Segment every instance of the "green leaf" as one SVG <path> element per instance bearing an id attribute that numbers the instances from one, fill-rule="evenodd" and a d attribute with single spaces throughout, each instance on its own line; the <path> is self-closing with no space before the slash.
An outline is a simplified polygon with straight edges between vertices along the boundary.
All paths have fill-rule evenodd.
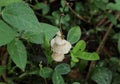
<path id="1" fill-rule="evenodd" d="M 60 2 L 62 7 L 61 7 L 58 9 L 62 12 L 68 12 L 69 11 L 69 7 L 64 5 L 66 4 L 66 1 L 65 0 L 61 0 Z"/>
<path id="2" fill-rule="evenodd" d="M 75 63 L 79 61 L 79 60 L 72 52 L 71 54 L 71 58 L 72 62 L 76 62 Z"/>
<path id="3" fill-rule="evenodd" d="M 117 23 L 117 21 L 114 15 L 113 14 L 109 14 L 107 15 L 108 19 L 112 22 L 112 24 L 116 25 Z"/>
<path id="4" fill-rule="evenodd" d="M 115 33 L 112 38 L 113 39 L 118 40 L 120 36 L 120 33 Z"/>
<path id="5" fill-rule="evenodd" d="M 55 71 L 62 75 L 64 74 L 68 74 L 70 71 L 71 70 L 69 65 L 64 63 L 63 63 L 61 64 L 60 64 L 55 67 Z"/>
<path id="6" fill-rule="evenodd" d="M 75 56 L 81 59 L 86 60 L 99 60 L 99 55 L 95 52 L 92 53 L 88 52 L 79 52 L 73 55 L 75 55 Z"/>
<path id="7" fill-rule="evenodd" d="M 47 37 L 50 41 L 51 40 L 55 34 L 59 31 L 58 27 L 50 25 L 51 24 L 41 23 L 40 22 L 40 26 L 44 33 Z"/>
<path id="8" fill-rule="evenodd" d="M 53 60 L 51 56 L 52 53 L 49 40 L 45 34 L 44 41 L 44 42 L 42 46 L 44 49 L 45 57 L 46 55 L 48 64 L 52 64 L 51 63 Z"/>
<path id="9" fill-rule="evenodd" d="M 101 0 L 105 3 L 108 3 L 110 1 L 108 0 Z"/>
<path id="10" fill-rule="evenodd" d="M 98 84 L 111 84 L 112 78 L 112 73 L 109 69 L 101 67 L 98 67 L 93 71 L 91 79 L 97 83 Z"/>
<path id="11" fill-rule="evenodd" d="M 51 76 L 53 72 L 53 70 L 52 69 L 48 67 L 43 67 L 45 68 L 41 68 L 40 71 L 40 76 L 44 78 L 47 78 Z"/>
<path id="12" fill-rule="evenodd" d="M 10 28 L 12 27 L 10 27 L 5 23 L 1 20 L 0 21 L 0 46 L 7 44 L 12 41 L 15 37 L 16 36 L 15 32 Z"/>
<path id="13" fill-rule="evenodd" d="M 106 3 L 108 3 L 104 1 L 106 0 L 95 0 L 94 2 L 97 8 L 104 10 L 106 9 Z"/>
<path id="14" fill-rule="evenodd" d="M 38 44 L 42 44 L 44 41 L 44 32 L 38 32 L 40 33 L 32 32 L 25 32 L 22 36 L 22 38 L 33 43 Z"/>
<path id="15" fill-rule="evenodd" d="M 117 24 L 116 27 L 119 28 L 120 28 L 120 24 Z"/>
<path id="16" fill-rule="evenodd" d="M 70 64 L 71 68 L 75 66 L 76 64 L 76 62 L 71 61 Z"/>
<path id="17" fill-rule="evenodd" d="M 67 36 L 67 40 L 72 44 L 76 43 L 80 38 L 81 36 L 81 31 L 79 26 L 74 26 L 76 27 L 72 27 L 69 31 Z"/>
<path id="18" fill-rule="evenodd" d="M 33 11 L 29 6 L 22 2 L 21 3 L 17 3 L 11 4 L 4 9 L 2 13 L 2 16 L 4 20 L 14 27 L 17 28 L 18 31 L 24 31 L 24 35 L 21 37 L 33 43 L 35 43 L 39 44 L 43 43 L 43 39 L 44 35 L 47 35 L 50 40 L 54 35 L 55 35 L 58 30 L 58 28 L 48 24 L 43 23 L 39 23 Z"/>
<path id="19" fill-rule="evenodd" d="M 109 60 L 109 68 L 113 71 L 117 71 L 117 69 L 119 73 L 120 71 L 118 70 L 120 66 L 120 59 L 119 59 L 116 57 L 111 57 Z"/>
<path id="20" fill-rule="evenodd" d="M 118 40 L 118 49 L 120 53 L 120 37 Z"/>
<path id="21" fill-rule="evenodd" d="M 6 67 L 4 66 L 0 66 L 0 76 L 1 76 Z"/>
<path id="22" fill-rule="evenodd" d="M 61 6 L 64 7 L 65 5 L 65 0 L 61 0 Z"/>
<path id="23" fill-rule="evenodd" d="M 1 82 L 0 83 L 1 84 L 5 84 L 7 83 Z"/>
<path id="24" fill-rule="evenodd" d="M 115 0 L 116 3 L 109 3 L 107 6 L 108 9 L 120 11 L 120 0 Z"/>
<path id="25" fill-rule="evenodd" d="M 63 79 L 62 76 L 57 72 L 55 70 L 52 76 L 52 80 L 53 84 L 65 84 Z"/>
<path id="26" fill-rule="evenodd" d="M 67 14 L 65 16 L 61 18 L 61 24 L 67 24 L 68 22 L 69 20 L 70 22 L 70 16 L 71 15 Z"/>
<path id="27" fill-rule="evenodd" d="M 41 26 L 40 28 L 39 23 L 33 11 L 28 5 L 23 2 L 17 2 L 19 3 L 14 3 L 7 6 L 6 6 L 2 12 L 2 16 L 4 20 L 12 26 L 16 28 L 17 28 L 18 31 L 24 31 L 27 32 L 25 31 L 29 32 L 27 31 L 32 32 L 37 32 L 37 33 L 41 32 Z"/>
<path id="28" fill-rule="evenodd" d="M 50 43 L 48 38 L 45 34 L 44 41 L 44 42 L 42 46 L 45 50 L 49 50 L 50 46 Z"/>
<path id="29" fill-rule="evenodd" d="M 83 40 L 78 41 L 80 42 L 76 42 L 78 43 L 74 46 L 76 47 L 73 47 L 72 53 L 77 53 L 79 51 L 84 51 L 86 47 L 86 42 Z"/>
<path id="30" fill-rule="evenodd" d="M 12 3 L 18 2 L 22 0 L 0 0 L 0 6 L 6 6 Z"/>
<path id="31" fill-rule="evenodd" d="M 10 57 L 15 64 L 22 70 L 24 71 L 26 66 L 27 60 L 27 54 L 24 44 L 22 43 L 23 42 L 17 39 L 14 40 L 10 43 L 8 44 L 7 48 L 10 55 Z"/>
<path id="32" fill-rule="evenodd" d="M 77 13 L 81 13 L 80 12 L 85 10 L 83 6 L 82 2 L 75 2 L 75 10 Z"/>
<path id="33" fill-rule="evenodd" d="M 27 40 L 28 41 L 32 42 L 33 43 L 40 44 L 44 43 L 44 38 L 46 35 L 48 39 L 51 40 L 56 33 L 57 33 L 58 29 L 57 27 L 44 23 L 39 23 L 40 29 L 41 27 L 41 32 L 36 32 L 38 33 L 34 32 L 25 32 L 22 37 L 23 38 Z M 33 29 L 34 29 L 34 28 L 33 27 Z"/>
<path id="34" fill-rule="evenodd" d="M 48 13 L 50 8 L 49 9 L 49 5 L 44 3 L 37 3 L 34 8 L 38 10 L 41 9 L 42 9 L 42 14 L 44 15 Z"/>
<path id="35" fill-rule="evenodd" d="M 75 82 L 72 84 L 81 84 L 79 82 Z"/>

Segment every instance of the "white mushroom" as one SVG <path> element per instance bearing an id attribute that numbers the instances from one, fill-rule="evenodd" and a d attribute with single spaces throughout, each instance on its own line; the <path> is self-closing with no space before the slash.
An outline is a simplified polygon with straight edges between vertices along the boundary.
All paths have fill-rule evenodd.
<path id="1" fill-rule="evenodd" d="M 63 39 L 64 43 L 64 44 L 59 45 L 55 44 L 57 43 L 53 44 L 52 49 L 53 52 L 66 54 L 69 52 L 72 46 L 71 45 L 68 41 L 64 40 Z"/>
<path id="2" fill-rule="evenodd" d="M 51 47 L 53 52 L 52 57 L 56 62 L 58 59 L 58 62 L 60 58 L 61 62 L 64 58 L 64 54 L 67 54 L 70 50 L 72 47 L 70 43 L 71 42 L 66 41 L 66 40 L 61 38 L 62 34 L 61 36 L 60 30 L 59 33 L 58 31 L 56 37 L 51 40 Z"/>
<path id="3" fill-rule="evenodd" d="M 59 62 L 63 61 L 64 57 L 64 54 L 58 53 L 54 53 L 53 51 L 52 57 L 54 61 Z"/>

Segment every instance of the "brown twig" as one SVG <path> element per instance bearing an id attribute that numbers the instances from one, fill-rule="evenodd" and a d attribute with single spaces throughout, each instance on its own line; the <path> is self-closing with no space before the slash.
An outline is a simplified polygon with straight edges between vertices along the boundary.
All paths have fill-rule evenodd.
<path id="1" fill-rule="evenodd" d="M 64 13 L 61 13 L 59 19 L 59 24 L 58 24 L 60 32 L 61 32 L 61 35 L 63 35 L 62 30 L 61 20 L 64 15 Z"/>
<path id="2" fill-rule="evenodd" d="M 106 16 L 105 15 L 104 19 L 100 20 L 100 22 L 96 25 L 98 26 L 102 26 L 100 25 L 104 26 L 109 23 L 110 23 L 109 19 L 108 21 Z"/>
<path id="3" fill-rule="evenodd" d="M 109 26 L 109 27 L 102 40 L 96 51 L 98 54 L 99 54 L 102 48 L 103 48 L 109 34 L 111 29 L 112 29 L 113 25 L 112 22 Z M 95 67 L 96 61 L 91 61 L 90 65 L 89 70 L 86 77 L 86 82 L 88 80 L 91 72 L 94 67 Z M 116 19 L 118 19 L 120 15 L 120 13 L 117 13 L 116 15 Z"/>
<path id="4" fill-rule="evenodd" d="M 108 24 L 109 23 L 111 22 L 108 20 L 104 22 L 102 26 L 104 26 Z"/>
<path id="5" fill-rule="evenodd" d="M 105 25 L 111 21 L 107 20 L 106 22 L 107 16 L 104 16 L 103 19 L 102 19 L 98 22 L 97 26 L 104 25 Z M 110 11 L 109 9 L 108 13 L 112 13 L 111 9 Z"/>
<path id="6" fill-rule="evenodd" d="M 64 36 L 62 31 L 62 27 L 61 20 L 64 15 L 64 11 L 66 6 L 68 5 L 66 4 L 64 4 L 63 10 L 61 14 L 60 14 L 58 26 L 59 26 L 59 30 L 60 30 L 62 36 L 60 37 L 64 39 Z"/>
<path id="7" fill-rule="evenodd" d="M 81 16 L 73 10 L 67 1 L 66 0 L 66 4 L 74 15 L 80 19 L 87 23 L 89 23 L 86 19 Z"/>
<path id="8" fill-rule="evenodd" d="M 102 18 L 105 18 L 101 20 L 100 20 L 98 24 L 96 25 L 98 26 L 102 25 L 106 20 L 107 17 L 106 16 Z"/>
<path id="9" fill-rule="evenodd" d="M 7 62 L 8 56 L 8 52 L 5 52 L 3 58 L 1 62 L 2 65 L 5 66 Z M 7 83 L 7 79 L 6 74 L 7 76 L 6 71 L 7 70 L 5 70 L 2 75 L 3 80 Z"/>

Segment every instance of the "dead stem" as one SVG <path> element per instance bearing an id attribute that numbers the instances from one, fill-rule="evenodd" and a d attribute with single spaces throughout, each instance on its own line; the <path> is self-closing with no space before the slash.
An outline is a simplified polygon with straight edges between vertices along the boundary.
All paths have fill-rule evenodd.
<path id="1" fill-rule="evenodd" d="M 8 57 L 8 52 L 5 52 L 3 59 L 1 62 L 2 65 L 5 66 L 6 66 L 7 61 Z M 7 83 L 8 82 L 7 79 L 6 74 L 7 76 L 6 70 L 5 70 L 2 75 L 3 80 Z"/>
<path id="2" fill-rule="evenodd" d="M 87 23 L 89 23 L 86 19 L 81 16 L 73 10 L 67 1 L 66 0 L 66 4 L 69 8 L 72 13 L 77 17 Z"/>
<path id="3" fill-rule="evenodd" d="M 64 11 L 67 4 L 64 4 L 63 10 L 61 14 L 60 15 L 59 20 L 59 24 L 58 24 L 60 32 L 62 36 L 60 37 L 64 39 L 64 36 L 62 31 L 62 27 L 61 20 L 64 15 Z"/>
<path id="4" fill-rule="evenodd" d="M 60 17 L 59 18 L 59 24 L 58 24 L 61 35 L 63 35 L 62 30 L 61 20 L 64 15 L 64 13 L 61 13 Z"/>
<path id="5" fill-rule="evenodd" d="M 104 16 L 103 19 L 102 19 L 98 22 L 97 26 L 104 25 L 105 25 L 111 21 L 107 20 L 106 22 L 107 16 Z M 108 13 L 112 13 L 111 9 L 110 11 L 109 9 Z"/>

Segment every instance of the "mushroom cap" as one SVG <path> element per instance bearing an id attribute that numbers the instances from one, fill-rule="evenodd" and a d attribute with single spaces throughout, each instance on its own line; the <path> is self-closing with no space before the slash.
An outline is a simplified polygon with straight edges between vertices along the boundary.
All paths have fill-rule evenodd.
<path id="1" fill-rule="evenodd" d="M 62 38 L 61 39 L 62 35 L 60 31 L 58 31 L 56 37 L 51 40 L 51 46 L 53 46 L 53 44 L 61 45 L 65 43 L 63 39 Z"/>
<path id="2" fill-rule="evenodd" d="M 69 52 L 72 46 L 71 45 L 68 41 L 64 40 L 66 42 L 64 44 L 60 45 L 53 44 L 52 49 L 53 52 L 66 54 Z"/>
<path id="3" fill-rule="evenodd" d="M 65 42 L 65 40 L 60 37 L 62 36 L 57 36 L 51 40 L 51 48 L 54 44 L 59 45 L 63 45 Z"/>
<path id="4" fill-rule="evenodd" d="M 72 47 L 70 43 L 71 42 L 65 41 L 67 40 L 60 38 L 62 37 L 57 35 L 56 37 L 51 40 L 51 47 L 53 52 L 67 54 L 69 52 Z"/>

